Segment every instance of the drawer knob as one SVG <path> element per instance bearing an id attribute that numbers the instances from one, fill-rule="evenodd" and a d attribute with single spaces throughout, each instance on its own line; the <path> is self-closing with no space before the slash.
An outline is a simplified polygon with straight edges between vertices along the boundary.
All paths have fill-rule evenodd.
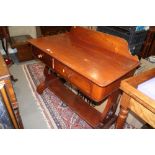
<path id="1" fill-rule="evenodd" d="M 39 53 L 38 58 L 42 58 L 43 56 L 44 55 L 40 54 Z"/>

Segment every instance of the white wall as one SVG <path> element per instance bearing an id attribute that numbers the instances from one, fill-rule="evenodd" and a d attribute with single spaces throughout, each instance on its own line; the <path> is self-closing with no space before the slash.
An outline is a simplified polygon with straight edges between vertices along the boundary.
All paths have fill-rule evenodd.
<path id="1" fill-rule="evenodd" d="M 8 27 L 9 29 L 10 36 L 27 35 L 31 35 L 31 37 L 36 38 L 36 27 L 34 26 L 10 26 Z"/>

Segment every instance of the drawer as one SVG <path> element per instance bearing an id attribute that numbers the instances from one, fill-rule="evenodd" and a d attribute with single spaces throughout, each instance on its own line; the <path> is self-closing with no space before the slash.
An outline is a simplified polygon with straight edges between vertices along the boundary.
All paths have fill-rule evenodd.
<path id="1" fill-rule="evenodd" d="M 90 81 L 84 77 L 79 74 L 68 67 L 59 62 L 60 61 L 54 60 L 54 70 L 61 75 L 61 76 L 74 85 L 80 90 L 84 93 L 89 96 L 91 96 L 91 89 L 92 85 L 91 81 Z"/>
<path id="2" fill-rule="evenodd" d="M 38 59 L 45 63 L 47 66 L 52 67 L 52 57 L 47 54 L 46 53 L 41 51 L 41 50 L 37 48 L 33 48 L 33 55 Z"/>

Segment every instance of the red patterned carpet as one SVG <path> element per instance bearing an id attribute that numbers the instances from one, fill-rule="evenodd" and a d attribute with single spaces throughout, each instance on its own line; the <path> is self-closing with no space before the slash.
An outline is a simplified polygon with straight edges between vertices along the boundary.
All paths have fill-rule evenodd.
<path id="1" fill-rule="evenodd" d="M 36 86 L 42 81 L 44 81 L 44 77 L 43 73 L 44 65 L 41 63 L 36 63 L 32 64 L 24 65 L 23 68 L 27 79 L 31 88 L 33 94 L 36 100 L 36 102 L 41 110 L 43 115 L 45 119 L 48 124 L 49 128 L 68 129 L 91 129 L 91 127 L 83 120 L 76 114 L 64 103 L 53 93 L 48 89 L 45 90 L 42 95 L 39 95 L 36 91 Z M 127 124 L 126 123 L 125 128 L 131 128 L 133 127 Z M 111 129 L 115 127 L 112 124 Z"/>

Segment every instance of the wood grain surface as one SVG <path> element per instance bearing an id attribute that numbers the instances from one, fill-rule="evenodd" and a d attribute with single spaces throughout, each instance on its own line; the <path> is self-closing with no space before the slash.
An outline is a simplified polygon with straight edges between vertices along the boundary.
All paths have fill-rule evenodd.
<path id="1" fill-rule="evenodd" d="M 122 39 L 117 37 L 86 29 L 77 27 L 78 28 L 72 28 L 71 32 L 62 34 L 34 39 L 30 40 L 29 42 L 36 47 L 37 47 L 54 58 L 58 60 L 70 68 L 79 73 L 93 82 L 102 87 L 107 85 L 113 82 L 129 72 L 138 66 L 139 62 L 136 56 L 132 56 L 128 50 L 128 46 L 126 41 Z"/>

